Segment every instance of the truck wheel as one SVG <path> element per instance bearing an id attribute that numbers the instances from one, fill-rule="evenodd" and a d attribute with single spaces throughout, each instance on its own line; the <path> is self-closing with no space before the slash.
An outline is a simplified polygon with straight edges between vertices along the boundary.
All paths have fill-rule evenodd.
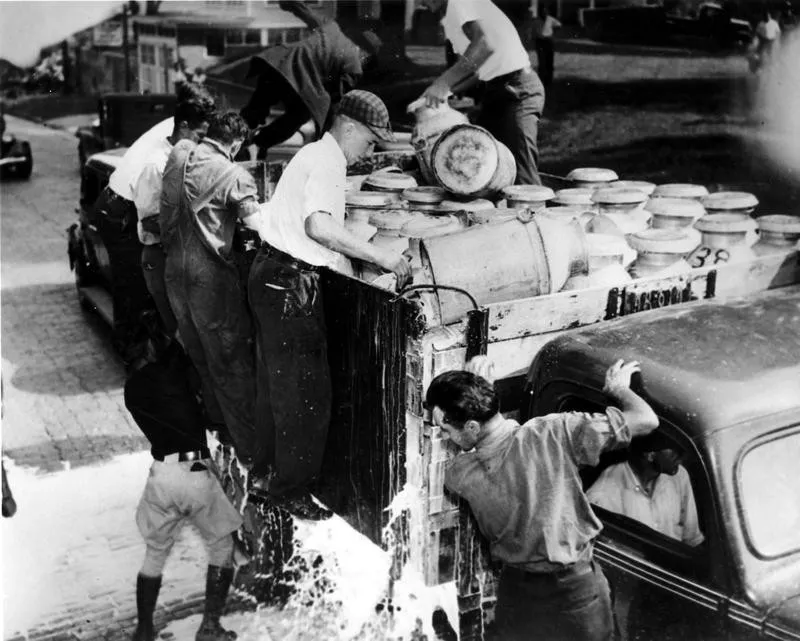
<path id="1" fill-rule="evenodd" d="M 27 142 L 23 142 L 22 145 L 23 151 L 25 158 L 25 162 L 18 167 L 18 177 L 21 179 L 26 180 L 30 178 L 32 172 L 33 164 L 32 152 L 30 144 Z"/>
<path id="2" fill-rule="evenodd" d="M 79 302 L 82 307 L 87 310 L 91 310 L 93 306 L 83 293 L 81 288 L 92 285 L 98 280 L 86 256 L 84 247 L 80 244 L 77 249 L 74 263 L 75 283 Z"/>
<path id="3" fill-rule="evenodd" d="M 79 171 L 82 172 L 87 160 L 87 156 L 86 151 L 84 147 L 83 141 L 81 141 L 78 146 L 79 164 Z"/>

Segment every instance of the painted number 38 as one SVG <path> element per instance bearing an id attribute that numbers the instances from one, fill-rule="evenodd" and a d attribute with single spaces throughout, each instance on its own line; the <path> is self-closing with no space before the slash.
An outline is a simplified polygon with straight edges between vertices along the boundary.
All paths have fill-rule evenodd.
<path id="1" fill-rule="evenodd" d="M 706 265 L 715 265 L 721 263 L 725 263 L 729 261 L 730 257 L 728 250 L 724 249 L 719 249 L 715 251 L 708 247 L 703 247 L 691 256 L 689 261 L 692 267 L 696 268 L 705 266 Z"/>

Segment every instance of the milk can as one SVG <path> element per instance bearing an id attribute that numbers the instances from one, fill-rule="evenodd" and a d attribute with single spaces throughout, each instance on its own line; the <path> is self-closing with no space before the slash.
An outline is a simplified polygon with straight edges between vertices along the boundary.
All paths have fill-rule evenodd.
<path id="1" fill-rule="evenodd" d="M 701 245 L 690 254 L 687 259 L 690 265 L 695 268 L 738 262 L 745 262 L 751 260 L 756 256 L 751 247 L 747 244 L 746 237 L 752 226 L 753 221 L 748 214 L 738 213 L 715 213 L 705 215 L 695 223 L 695 228 L 701 232 L 702 236 Z"/>
<path id="2" fill-rule="evenodd" d="M 592 197 L 593 202 L 597 204 L 599 216 L 607 218 L 615 224 L 623 236 L 648 228 L 651 215 L 641 207 L 649 197 L 641 191 L 633 189 L 602 188 L 595 191 Z"/>
<path id="3" fill-rule="evenodd" d="M 411 238 L 431 238 L 448 234 L 458 231 L 463 230 L 466 226 L 465 222 L 457 216 L 453 215 L 439 215 L 425 214 L 420 212 L 420 216 L 414 216 L 402 226 L 399 232 L 400 236 Z"/>
<path id="4" fill-rule="evenodd" d="M 577 206 L 557 206 L 555 207 L 548 207 L 538 212 L 537 215 L 547 217 L 557 221 L 568 222 L 576 219 L 584 230 L 595 215 L 585 207 Z"/>
<path id="5" fill-rule="evenodd" d="M 528 209 L 532 212 L 537 212 L 545 208 L 549 200 L 553 199 L 555 195 L 552 189 L 544 186 L 534 185 L 511 185 L 502 190 L 502 196 L 506 199 L 507 207 L 514 209 Z"/>
<path id="6" fill-rule="evenodd" d="M 705 209 L 698 201 L 691 199 L 659 197 L 649 199 L 645 206 L 645 210 L 651 213 L 651 227 L 655 229 L 670 229 L 683 231 L 693 238 L 696 244 L 692 249 L 700 245 L 701 239 L 701 233 L 693 227 L 694 223 L 706 213 Z"/>
<path id="7" fill-rule="evenodd" d="M 787 215 L 767 215 L 756 219 L 760 232 L 760 239 L 752 248 L 757 255 L 765 255 L 790 253 L 797 250 L 797 243 L 800 238 L 800 217 Z"/>
<path id="8" fill-rule="evenodd" d="M 758 204 L 758 200 L 752 193 L 742 192 L 722 191 L 707 195 L 701 201 L 708 213 L 720 213 L 743 214 L 752 216 Z M 755 220 L 751 218 L 750 222 L 750 226 L 747 231 L 746 242 L 750 247 L 758 241 L 757 226 Z"/>
<path id="9" fill-rule="evenodd" d="M 345 193 L 346 219 L 354 221 L 368 223 L 372 214 L 376 211 L 392 207 L 397 208 L 400 206 L 400 202 L 394 194 L 381 192 L 370 192 L 354 191 Z"/>
<path id="10" fill-rule="evenodd" d="M 439 206 L 446 198 L 447 194 L 442 188 L 435 186 L 418 186 L 405 189 L 402 193 L 403 199 L 408 203 L 409 209 L 420 211 L 429 212 L 438 210 Z"/>
<path id="11" fill-rule="evenodd" d="M 551 204 L 557 206 L 584 206 L 586 210 L 593 211 L 595 206 L 592 200 L 593 189 L 589 188 L 567 188 L 556 191 Z"/>
<path id="12" fill-rule="evenodd" d="M 689 271 L 691 267 L 684 257 L 697 247 L 696 239 L 687 234 L 685 230 L 679 229 L 648 229 L 632 234 L 628 239 L 628 244 L 638 252 L 637 260 L 629 267 L 630 274 L 635 278 L 659 276 L 669 276 Z"/>
<path id="13" fill-rule="evenodd" d="M 476 199 L 465 201 L 459 201 L 446 199 L 439 204 L 437 211 L 444 213 L 466 212 L 466 219 L 475 224 L 493 223 L 503 220 L 512 219 L 516 217 L 516 212 L 503 209 L 498 209 L 489 199 Z"/>
<path id="14" fill-rule="evenodd" d="M 561 291 L 569 291 L 603 286 L 610 287 L 622 285 L 632 280 L 623 264 L 624 254 L 628 248 L 627 243 L 620 236 L 589 233 L 586 237 L 588 256 L 588 275 L 574 275 L 569 278 Z"/>
<path id="15" fill-rule="evenodd" d="M 696 184 L 686 183 L 669 183 L 665 184 L 657 185 L 652 194 L 653 197 L 666 198 L 675 198 L 699 200 L 707 196 L 709 192 L 705 186 Z"/>
<path id="16" fill-rule="evenodd" d="M 431 163 L 431 154 L 434 146 L 441 134 L 456 125 L 469 123 L 466 115 L 450 107 L 446 102 L 434 108 L 426 106 L 424 101 L 417 101 L 408 107 L 415 114 L 416 122 L 411 139 L 425 183 L 432 184 L 436 182 Z"/>
<path id="17" fill-rule="evenodd" d="M 642 191 L 648 195 L 648 196 L 652 194 L 656 187 L 654 183 L 646 181 L 630 180 L 618 180 L 611 183 L 607 186 L 613 188 L 634 189 Z"/>
<path id="18" fill-rule="evenodd" d="M 612 170 L 603 168 L 587 167 L 582 168 L 577 168 L 569 172 L 567 179 L 573 181 L 576 187 L 582 187 L 594 189 L 608 186 L 609 183 L 619 180 L 619 176 Z"/>

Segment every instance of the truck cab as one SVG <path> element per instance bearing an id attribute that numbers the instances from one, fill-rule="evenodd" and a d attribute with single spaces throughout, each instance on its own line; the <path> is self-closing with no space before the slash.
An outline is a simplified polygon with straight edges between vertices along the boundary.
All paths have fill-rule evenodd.
<path id="1" fill-rule="evenodd" d="M 634 378 L 634 389 L 651 404 L 659 417 L 662 435 L 682 457 L 682 463 L 689 476 L 704 542 L 693 547 L 669 537 L 628 516 L 595 507 L 604 527 L 595 546 L 595 557 L 603 566 L 615 595 L 617 619 L 624 639 L 800 639 L 800 486 L 795 466 L 800 457 L 800 287 L 794 286 L 739 299 L 712 300 L 643 313 L 555 339 L 542 348 L 530 370 L 522 418 L 564 411 L 601 411 L 609 402 L 602 392 L 605 369 L 618 358 L 640 361 L 642 374 Z M 630 453 L 625 450 L 605 453 L 598 467 L 581 470 L 585 489 L 589 489 L 602 471 L 612 465 L 624 465 Z"/>

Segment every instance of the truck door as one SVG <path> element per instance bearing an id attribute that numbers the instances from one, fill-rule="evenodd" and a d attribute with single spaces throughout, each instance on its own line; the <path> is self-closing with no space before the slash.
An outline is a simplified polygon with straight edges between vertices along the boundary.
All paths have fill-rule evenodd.
<path id="1" fill-rule="evenodd" d="M 748 606 L 730 597 L 728 563 L 717 519 L 708 476 L 696 449 L 687 437 L 662 421 L 662 432 L 671 437 L 673 447 L 682 454 L 681 471 L 675 474 L 683 478 L 684 494 L 692 492 L 701 537 L 685 535 L 693 544 L 677 539 L 675 529 L 668 535 L 654 528 L 653 513 L 663 514 L 663 508 L 646 513 L 646 518 L 634 508 L 624 507 L 628 515 L 592 505 L 603 526 L 603 531 L 596 541 L 595 557 L 601 564 L 612 587 L 615 613 L 621 639 L 628 641 L 715 641 L 757 638 L 757 627 L 731 623 L 730 608 L 755 614 Z M 576 384 L 558 382 L 546 385 L 535 404 L 535 414 L 569 411 L 602 412 L 609 403 L 599 391 L 579 388 Z M 622 478 L 617 472 L 630 475 L 626 491 L 643 492 L 631 470 L 628 450 L 604 453 L 598 466 L 581 470 L 584 487 L 592 500 L 592 489 L 600 478 Z M 664 474 L 656 480 L 652 500 L 663 507 L 663 490 L 658 500 L 655 493 Z M 687 518 L 674 502 L 676 519 L 685 524 Z M 635 498 L 630 504 L 641 506 L 642 502 Z"/>

